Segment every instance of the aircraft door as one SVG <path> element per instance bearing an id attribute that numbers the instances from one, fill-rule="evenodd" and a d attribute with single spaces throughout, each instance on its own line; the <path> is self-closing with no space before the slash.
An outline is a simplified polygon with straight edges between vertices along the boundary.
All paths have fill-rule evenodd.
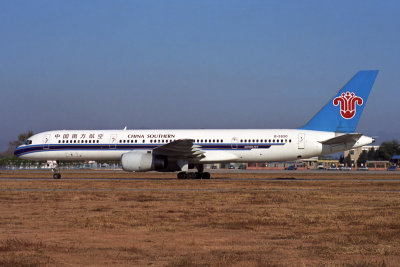
<path id="1" fill-rule="evenodd" d="M 304 149 L 305 147 L 305 133 L 299 133 L 298 138 L 298 149 Z"/>
<path id="2" fill-rule="evenodd" d="M 43 139 L 43 149 L 49 149 L 50 141 L 50 135 L 45 135 Z"/>
<path id="3" fill-rule="evenodd" d="M 238 147 L 238 138 L 237 137 L 233 137 L 231 141 L 231 145 L 232 149 L 237 149 Z"/>
<path id="4" fill-rule="evenodd" d="M 109 147 L 110 149 L 114 149 L 116 148 L 117 140 L 117 136 L 116 134 L 112 134 L 110 137 L 110 143 Z"/>

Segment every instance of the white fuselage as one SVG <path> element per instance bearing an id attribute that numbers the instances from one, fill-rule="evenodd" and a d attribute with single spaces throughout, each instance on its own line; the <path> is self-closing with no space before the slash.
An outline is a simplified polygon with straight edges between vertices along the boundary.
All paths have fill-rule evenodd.
<path id="1" fill-rule="evenodd" d="M 201 150 L 205 151 L 204 157 L 190 159 L 189 163 L 248 162 L 285 161 L 308 158 L 325 154 L 333 153 L 372 143 L 373 139 L 369 137 L 363 136 L 350 148 L 347 144 L 331 146 L 324 145 L 319 142 L 335 137 L 336 133 L 310 130 L 286 129 L 276 129 L 260 130 L 256 129 L 244 130 L 198 130 L 61 130 L 44 132 L 30 137 L 31 143 L 20 146 L 14 153 L 21 158 L 32 160 L 119 160 L 124 153 L 141 150 L 150 150 L 176 140 L 189 139 L 194 140 L 194 144 L 200 146 Z"/>

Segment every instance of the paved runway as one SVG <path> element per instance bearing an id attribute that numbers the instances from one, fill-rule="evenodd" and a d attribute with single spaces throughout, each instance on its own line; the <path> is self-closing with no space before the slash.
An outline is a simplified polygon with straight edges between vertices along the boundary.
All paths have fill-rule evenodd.
<path id="1" fill-rule="evenodd" d="M 213 178 L 209 180 L 201 179 L 203 180 L 195 179 L 191 179 L 179 180 L 176 178 L 160 178 L 156 177 L 144 178 L 116 178 L 112 177 L 108 178 L 107 177 L 91 178 L 81 178 L 77 177 L 71 178 L 63 178 L 59 180 L 56 180 L 51 177 L 37 177 L 31 178 L 21 177 L 1 177 L 0 181 L 4 180 L 15 181 L 23 180 L 30 181 L 39 180 L 62 181 L 77 180 L 100 181 L 182 181 L 183 184 L 186 181 L 228 181 L 232 182 L 237 181 L 286 181 L 284 182 L 291 181 L 295 182 L 298 181 L 320 182 L 339 181 L 346 181 L 369 182 L 400 182 L 400 174 L 398 179 L 362 178 L 363 179 L 351 178 L 352 179 L 346 178 L 297 178 L 293 177 L 271 178 Z"/>

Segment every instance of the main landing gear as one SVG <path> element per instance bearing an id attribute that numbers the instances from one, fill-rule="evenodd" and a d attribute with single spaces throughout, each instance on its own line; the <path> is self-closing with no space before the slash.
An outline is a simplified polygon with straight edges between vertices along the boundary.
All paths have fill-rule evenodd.
<path id="1" fill-rule="evenodd" d="M 180 179 L 210 179 L 210 173 L 208 172 L 204 172 L 204 165 L 202 164 L 200 164 L 195 166 L 196 167 L 198 171 L 196 172 L 189 172 L 183 171 L 178 173 L 177 178 Z"/>
<path id="2" fill-rule="evenodd" d="M 57 162 L 53 168 L 52 167 L 53 177 L 55 179 L 61 179 L 61 175 L 57 167 L 58 167 L 58 166 Z"/>
<path id="3" fill-rule="evenodd" d="M 210 173 L 206 172 L 179 172 L 177 176 L 178 179 L 210 179 Z"/>

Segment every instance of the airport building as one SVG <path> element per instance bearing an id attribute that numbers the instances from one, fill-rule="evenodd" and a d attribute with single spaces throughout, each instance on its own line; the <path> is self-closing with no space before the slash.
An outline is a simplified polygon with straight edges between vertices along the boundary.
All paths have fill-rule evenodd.
<path id="1" fill-rule="evenodd" d="M 353 165 L 348 167 L 355 167 L 360 156 L 363 151 L 366 151 L 367 153 L 373 149 L 375 150 L 375 151 L 379 149 L 379 146 L 363 146 L 361 147 L 345 151 L 344 152 L 344 157 L 346 160 L 346 157 L 350 154 L 351 161 Z"/>

